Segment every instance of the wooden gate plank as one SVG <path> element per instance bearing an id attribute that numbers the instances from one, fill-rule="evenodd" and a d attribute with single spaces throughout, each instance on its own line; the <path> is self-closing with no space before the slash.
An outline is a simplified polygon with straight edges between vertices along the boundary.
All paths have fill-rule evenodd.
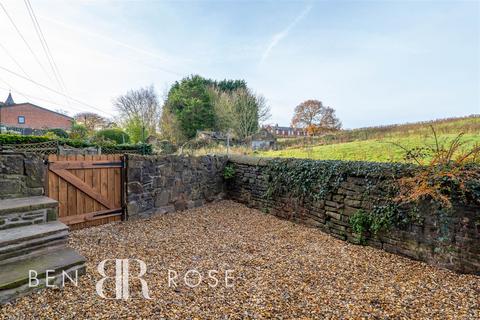
<path id="1" fill-rule="evenodd" d="M 85 212 L 85 194 L 77 189 L 76 195 L 77 207 L 77 215 L 80 214 L 84 214 Z M 83 170 L 74 170 L 74 175 L 78 177 L 81 181 L 85 182 L 85 171 Z M 82 155 L 76 155 L 76 159 L 77 161 L 81 160 L 80 161 L 84 160 L 84 156 Z"/>
<path id="2" fill-rule="evenodd" d="M 89 161 L 77 159 L 77 161 L 67 162 L 68 163 L 62 162 L 53 162 L 49 164 L 52 169 L 78 169 L 99 168 L 103 167 L 108 168 L 116 167 L 121 168 L 122 164 L 122 161 L 108 160 Z"/>
<path id="3" fill-rule="evenodd" d="M 114 209 L 114 205 L 106 198 L 103 195 L 99 194 L 84 182 L 74 175 L 66 170 L 62 169 L 58 170 L 51 170 L 66 181 L 71 185 L 79 189 L 109 209 Z"/>
<path id="4" fill-rule="evenodd" d="M 49 196 L 59 201 L 59 220 L 67 224 L 73 229 L 77 229 L 122 220 L 122 187 L 123 158 L 119 155 L 72 155 L 64 156 L 50 155 L 49 160 L 49 165 L 47 189 Z"/>
<path id="5" fill-rule="evenodd" d="M 93 186 L 93 169 L 85 169 L 85 182 L 88 186 L 92 188 Z M 85 202 L 85 212 L 88 213 L 94 211 L 94 200 L 90 197 L 86 197 Z M 86 155 L 84 160 L 89 160 L 90 162 L 93 158 L 92 155 Z"/>
<path id="6" fill-rule="evenodd" d="M 57 176 L 59 180 L 59 194 L 58 198 L 59 204 L 59 217 L 67 216 L 68 212 L 67 213 L 68 192 L 68 185 L 66 181 L 62 179 L 57 175 Z M 61 155 L 60 155 L 56 157 L 59 160 L 65 160 L 65 156 Z"/>
<path id="7" fill-rule="evenodd" d="M 100 171 L 101 179 L 100 185 L 101 185 L 100 189 L 100 193 L 103 198 L 108 199 L 108 173 L 109 169 L 101 167 L 103 168 L 99 169 L 96 169 Z M 108 155 L 101 155 L 101 160 L 108 160 Z M 113 204 L 110 206 L 108 206 L 103 203 L 102 203 L 106 208 L 107 209 L 113 209 Z"/>
<path id="8" fill-rule="evenodd" d="M 74 185 L 73 185 L 69 183 L 67 185 L 68 194 L 67 199 L 68 199 L 67 206 L 67 213 L 69 216 L 78 214 L 77 213 L 77 202 L 76 197 L 77 191 Z M 75 155 L 67 155 L 66 158 L 71 161 L 75 159 Z M 64 178 L 68 183 L 68 180 L 63 177 L 61 178 Z M 54 171 L 54 172 L 58 175 L 58 172 Z M 69 173 L 70 174 L 73 176 L 73 174 Z"/>

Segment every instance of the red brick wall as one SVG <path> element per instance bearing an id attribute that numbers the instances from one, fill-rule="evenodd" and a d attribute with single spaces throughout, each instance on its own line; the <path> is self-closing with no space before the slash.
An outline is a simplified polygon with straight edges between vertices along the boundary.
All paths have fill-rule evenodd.
<path id="1" fill-rule="evenodd" d="M 0 123 L 5 126 L 9 126 L 23 128 L 41 129 L 54 128 L 70 129 L 72 124 L 72 119 L 66 116 L 26 103 L 27 104 L 21 104 L 10 106 L 0 106 Z M 24 116 L 25 120 L 24 124 L 18 123 L 18 116 Z"/>

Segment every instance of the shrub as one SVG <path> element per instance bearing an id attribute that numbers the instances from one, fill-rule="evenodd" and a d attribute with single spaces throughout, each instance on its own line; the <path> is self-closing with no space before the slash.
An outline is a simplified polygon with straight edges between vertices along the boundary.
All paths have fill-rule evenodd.
<path id="1" fill-rule="evenodd" d="M 52 128 L 54 129 L 49 129 L 44 133 L 53 133 L 56 137 L 61 138 L 68 138 L 68 134 L 64 129 L 58 128 Z"/>
<path id="2" fill-rule="evenodd" d="M 148 144 L 112 144 L 114 145 L 110 145 L 102 146 L 102 152 L 109 153 L 115 153 L 115 151 L 120 151 L 118 152 L 127 151 L 136 151 L 139 153 L 149 155 L 147 154 L 152 154 L 152 145 Z"/>
<path id="3" fill-rule="evenodd" d="M 172 154 L 176 152 L 177 151 L 177 147 L 174 144 L 167 140 L 163 140 L 159 142 L 158 142 L 157 146 L 160 150 L 160 153 L 163 154 Z"/>
<path id="4" fill-rule="evenodd" d="M 118 128 L 108 128 L 110 129 L 105 129 L 98 131 L 95 135 L 95 137 L 99 139 L 102 138 L 105 140 L 109 140 L 114 142 L 118 144 L 127 144 L 131 141 L 129 135 L 122 130 Z"/>
<path id="5" fill-rule="evenodd" d="M 31 136 L 15 134 L 0 134 L 0 145 L 7 144 L 17 144 L 38 143 L 50 141 L 51 141 L 51 139 L 47 137 L 43 136 Z"/>
<path id="6" fill-rule="evenodd" d="M 223 176 L 225 180 L 229 180 L 234 178 L 235 174 L 235 169 L 233 165 L 229 164 L 224 167 Z"/>
<path id="7" fill-rule="evenodd" d="M 397 145 L 405 151 L 405 159 L 415 162 L 419 165 L 418 172 L 414 175 L 409 177 L 405 177 L 399 180 L 399 193 L 395 200 L 399 202 L 408 203 L 413 203 L 423 200 L 432 200 L 440 204 L 443 208 L 448 209 L 452 207 L 451 199 L 456 198 L 462 201 L 468 201 L 472 200 L 480 204 L 480 197 L 478 197 L 478 184 L 475 182 L 480 180 L 480 170 L 478 165 L 480 158 L 480 146 L 475 146 L 468 150 L 462 149 L 465 143 L 462 139 L 463 133 L 461 133 L 448 144 L 442 143 L 438 139 L 434 128 L 431 127 L 434 137 L 435 145 L 412 149 Z M 432 154 L 432 159 L 426 164 L 421 157 L 426 153 Z"/>
<path id="8" fill-rule="evenodd" d="M 88 131 L 86 127 L 80 124 L 74 123 L 72 126 L 71 133 L 70 131 L 69 138 L 77 140 L 81 139 L 85 139 L 87 137 Z"/>
<path id="9" fill-rule="evenodd" d="M 66 138 L 68 139 L 58 139 L 59 143 L 63 145 L 65 145 L 76 148 L 83 148 L 95 146 L 97 145 L 93 144 L 81 139 L 70 139 Z"/>
<path id="10" fill-rule="evenodd" d="M 144 141 L 149 135 L 149 132 L 142 121 L 139 116 L 134 116 L 126 122 L 125 126 L 125 130 L 128 134 L 132 143 L 139 143 Z"/>

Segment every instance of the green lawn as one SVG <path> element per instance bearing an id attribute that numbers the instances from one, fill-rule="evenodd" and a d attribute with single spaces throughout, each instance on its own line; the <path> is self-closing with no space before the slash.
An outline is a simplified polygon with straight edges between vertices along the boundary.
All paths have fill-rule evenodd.
<path id="1" fill-rule="evenodd" d="M 401 138 L 374 140 L 369 140 L 310 147 L 311 148 L 295 148 L 276 151 L 266 151 L 258 152 L 257 155 L 267 157 L 276 157 L 303 158 L 321 160 L 353 160 L 364 161 L 387 162 L 404 162 L 404 156 L 405 152 L 400 148 L 391 143 L 394 142 L 408 148 L 421 147 L 426 145 L 433 146 L 435 143 L 433 137 L 417 135 Z M 464 148 L 470 148 L 476 144 L 480 144 L 480 134 L 474 134 L 470 133 L 463 136 L 463 141 L 467 142 Z M 440 142 L 447 143 L 456 137 L 456 134 L 443 134 L 439 136 Z"/>

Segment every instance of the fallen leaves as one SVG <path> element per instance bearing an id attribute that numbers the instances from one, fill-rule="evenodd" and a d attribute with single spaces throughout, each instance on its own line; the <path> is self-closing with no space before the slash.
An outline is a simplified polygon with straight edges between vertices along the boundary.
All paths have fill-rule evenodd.
<path id="1" fill-rule="evenodd" d="M 480 319 L 480 276 L 461 275 L 368 247 L 355 246 L 326 235 L 318 230 L 273 217 L 231 201 L 224 201 L 183 212 L 155 216 L 148 220 L 139 220 L 110 224 L 72 232 L 69 243 L 87 258 L 87 274 L 80 279 L 78 287 L 70 285 L 61 290 L 44 290 L 19 299 L 13 303 L 0 308 L 0 319 L 164 319 L 282 318 L 287 319 L 336 318 L 355 318 Z M 95 293 L 95 283 L 101 278 L 96 269 L 99 262 L 108 258 L 142 259 L 147 264 L 147 273 L 144 277 L 148 284 L 152 300 L 145 300 L 140 297 L 141 284 L 132 282 L 130 289 L 135 298 L 127 301 L 102 299 Z M 233 270 L 233 288 L 228 288 L 220 281 L 217 287 L 211 288 L 205 280 L 197 287 L 191 288 L 180 282 L 176 288 L 168 286 L 168 269 L 175 270 L 180 275 L 193 268 L 204 274 L 213 269 L 223 272 L 228 269 Z M 113 281 L 104 290 L 112 289 Z"/>

